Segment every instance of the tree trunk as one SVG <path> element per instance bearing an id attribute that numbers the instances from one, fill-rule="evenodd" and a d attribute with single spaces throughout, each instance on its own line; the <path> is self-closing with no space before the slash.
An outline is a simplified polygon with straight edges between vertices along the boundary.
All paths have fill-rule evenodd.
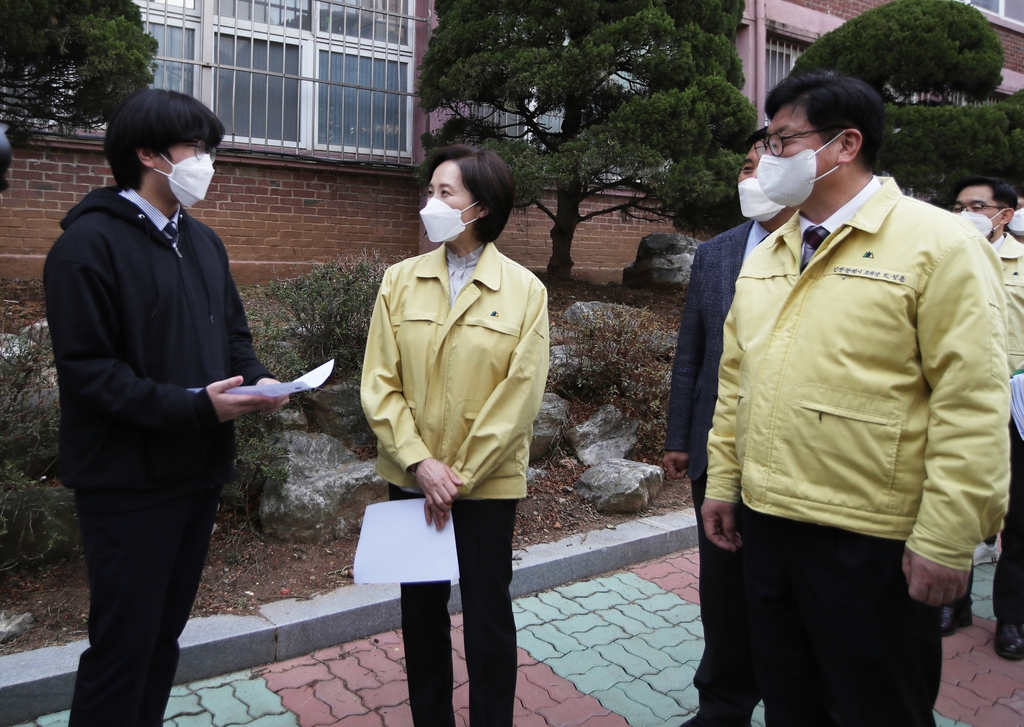
<path id="1" fill-rule="evenodd" d="M 548 274 L 560 280 L 566 280 L 570 278 L 572 268 L 574 264 L 571 255 L 571 248 L 575 230 L 579 223 L 580 219 L 579 211 L 580 199 L 566 191 L 557 190 L 557 207 L 555 215 L 555 221 L 550 233 L 552 241 L 552 254 L 547 267 Z"/>

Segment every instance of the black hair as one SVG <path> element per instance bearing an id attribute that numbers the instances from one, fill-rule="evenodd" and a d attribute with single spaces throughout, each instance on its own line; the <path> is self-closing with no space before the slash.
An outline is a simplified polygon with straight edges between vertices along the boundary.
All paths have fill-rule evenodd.
<path id="1" fill-rule="evenodd" d="M 1004 180 L 1000 178 L 977 175 L 973 175 L 961 179 L 954 185 L 953 194 L 954 201 L 964 189 L 971 186 L 988 186 L 992 191 L 992 195 L 994 200 L 1003 204 L 1013 210 L 1017 208 L 1017 195 L 1013 188 Z"/>
<path id="2" fill-rule="evenodd" d="M 863 80 L 833 71 L 816 71 L 796 76 L 789 76 L 778 84 L 767 97 L 765 110 L 768 117 L 772 118 L 784 107 L 790 106 L 794 109 L 801 109 L 812 126 L 824 130 L 847 128 L 854 128 L 860 131 L 863 139 L 859 157 L 868 168 L 873 170 L 884 137 L 885 121 L 885 111 L 882 99 L 876 90 Z"/>
<path id="3" fill-rule="evenodd" d="M 217 148 L 225 133 L 224 126 L 214 113 L 194 97 L 177 92 L 157 89 L 143 89 L 130 95 L 121 102 L 108 119 L 104 151 L 118 187 L 122 189 L 136 189 L 140 186 L 144 167 L 138 158 L 136 149 L 143 148 L 165 155 L 171 146 L 182 142 L 203 141 L 208 149 Z"/>
<path id="4" fill-rule="evenodd" d="M 473 223 L 476 239 L 483 243 L 492 242 L 502 233 L 515 202 L 515 182 L 505 161 L 497 154 L 490 150 L 460 144 L 440 148 L 429 161 L 428 170 L 431 177 L 436 169 L 445 161 L 453 161 L 459 168 L 463 183 L 474 199 L 482 204 L 488 212 L 486 216 L 479 218 Z"/>
<path id="5" fill-rule="evenodd" d="M 758 142 L 766 142 L 768 134 L 767 127 L 763 127 L 749 135 L 746 141 L 745 148 L 749 150 L 749 148 Z"/>

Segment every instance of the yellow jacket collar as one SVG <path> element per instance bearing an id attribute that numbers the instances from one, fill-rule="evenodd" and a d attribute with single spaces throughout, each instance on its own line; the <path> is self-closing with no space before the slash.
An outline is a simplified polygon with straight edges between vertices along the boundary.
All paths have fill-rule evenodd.
<path id="1" fill-rule="evenodd" d="M 1016 240 L 1012 235 L 1006 234 L 1002 245 L 996 254 L 1002 259 L 1015 259 L 1024 256 L 1024 244 Z"/>
<path id="2" fill-rule="evenodd" d="M 500 289 L 501 274 L 501 262 L 500 255 L 493 243 L 485 243 L 471 281 L 475 280 L 480 282 L 492 290 L 496 291 Z M 438 248 L 424 256 L 424 262 L 417 267 L 416 276 L 420 278 L 439 278 L 446 286 L 448 279 L 448 270 L 446 254 L 446 247 L 443 243 Z"/>

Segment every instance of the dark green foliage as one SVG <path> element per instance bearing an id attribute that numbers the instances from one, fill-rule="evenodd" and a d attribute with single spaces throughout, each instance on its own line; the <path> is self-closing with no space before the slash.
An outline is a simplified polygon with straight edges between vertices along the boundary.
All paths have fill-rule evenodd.
<path id="1" fill-rule="evenodd" d="M 896 0 L 867 11 L 821 37 L 798 60 L 793 69 L 795 75 L 816 69 L 832 69 L 861 78 L 876 88 L 888 101 L 907 102 L 913 94 L 926 94 L 945 102 L 958 93 L 977 101 L 986 100 L 1000 83 L 1004 56 L 999 38 L 981 12 L 967 4 L 945 0 Z"/>
<path id="2" fill-rule="evenodd" d="M 157 41 L 143 31 L 139 7 L 131 0 L 0 0 L 0 119 L 10 125 L 12 137 L 23 136 L 35 129 L 52 125 L 63 131 L 98 127 L 123 97 L 153 81 L 150 66 L 157 49 Z"/>
<path id="3" fill-rule="evenodd" d="M 744 8 L 740 0 L 517 0 L 493 4 L 474 0 L 439 0 L 436 4 L 439 22 L 423 60 L 419 92 L 424 109 L 444 112 L 448 121 L 424 141 L 430 149 L 459 140 L 491 147 L 508 161 L 516 178 L 519 206 L 536 205 L 552 219 L 553 253 L 548 271 L 565 278 L 571 269 L 570 247 L 576 226 L 595 215 L 610 213 L 670 215 L 684 229 L 716 224 L 723 207 L 735 202 L 735 177 L 743 141 L 754 126 L 754 110 L 741 93 L 742 71 L 731 42 Z M 613 188 L 627 193 L 603 208 L 581 215 L 581 202 Z M 495 109 L 517 115 L 515 127 Z"/>
<path id="4" fill-rule="evenodd" d="M 57 463 L 57 446 L 60 412 L 57 395 L 52 349 L 48 337 L 26 333 L 22 335 L 0 335 L 0 490 L 28 485 L 42 477 L 55 472 Z"/>

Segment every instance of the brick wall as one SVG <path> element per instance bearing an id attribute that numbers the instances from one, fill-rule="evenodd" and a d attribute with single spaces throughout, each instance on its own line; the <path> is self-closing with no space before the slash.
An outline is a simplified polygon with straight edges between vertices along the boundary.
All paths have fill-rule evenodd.
<path id="1" fill-rule="evenodd" d="M 389 256 L 405 257 L 426 249 L 419 222 L 420 193 L 409 170 L 371 170 L 303 162 L 253 159 L 223 153 L 217 157 L 217 172 L 206 200 L 191 212 L 216 230 L 226 243 L 236 279 L 246 282 L 286 275 L 327 257 L 372 246 Z M 0 197 L 0 278 L 28 278 L 41 276 L 45 255 L 60 232 L 59 223 L 69 209 L 95 187 L 114 183 L 97 142 L 61 142 L 17 149 L 8 178 L 11 188 Z M 633 260 L 641 236 L 656 231 L 672 231 L 669 223 L 623 220 L 616 214 L 593 219 L 579 227 L 573 247 L 574 275 L 602 281 L 621 280 L 621 269 Z M 530 268 L 544 269 L 550 256 L 549 219 L 536 209 L 514 214 L 498 246 L 511 257 Z"/>
<path id="2" fill-rule="evenodd" d="M 868 10 L 893 0 L 786 0 L 791 3 L 846 20 L 859 15 Z M 998 19 L 991 23 L 993 29 L 1001 39 L 1004 51 L 1004 68 L 1017 72 L 1024 72 L 1024 27 L 1019 31 L 1000 25 L 1009 22 Z M 785 22 L 785 18 L 780 17 L 774 19 Z"/>

